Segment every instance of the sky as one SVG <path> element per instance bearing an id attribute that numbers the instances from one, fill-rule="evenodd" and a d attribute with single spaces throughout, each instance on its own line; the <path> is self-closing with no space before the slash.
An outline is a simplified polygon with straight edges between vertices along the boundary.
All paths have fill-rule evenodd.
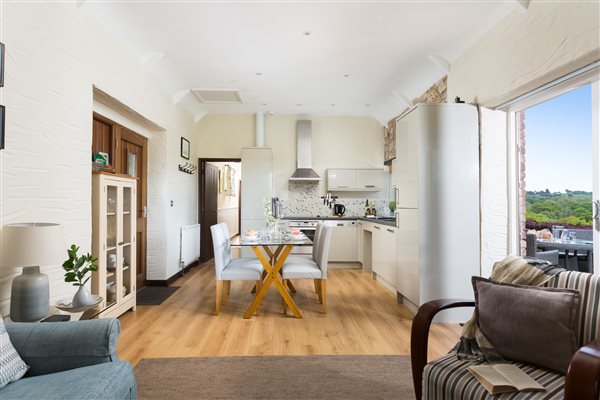
<path id="1" fill-rule="evenodd" d="M 559 96 L 525 110 L 526 156 L 526 190 L 531 191 L 536 191 L 548 189 L 552 192 L 565 192 L 566 189 L 592 191 L 592 119 L 591 84 L 582 87 Z"/>

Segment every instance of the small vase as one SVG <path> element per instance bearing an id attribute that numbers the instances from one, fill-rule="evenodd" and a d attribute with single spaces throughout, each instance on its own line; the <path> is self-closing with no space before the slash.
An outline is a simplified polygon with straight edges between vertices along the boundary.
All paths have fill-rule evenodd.
<path id="1" fill-rule="evenodd" d="M 80 286 L 78 290 L 74 296 L 72 302 L 72 306 L 75 307 L 80 307 L 92 304 L 94 301 L 92 296 L 89 290 L 86 286 Z"/>

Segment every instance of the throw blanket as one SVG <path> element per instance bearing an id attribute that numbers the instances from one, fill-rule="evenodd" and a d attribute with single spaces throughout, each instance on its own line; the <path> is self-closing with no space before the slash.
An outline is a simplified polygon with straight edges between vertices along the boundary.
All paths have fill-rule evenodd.
<path id="1" fill-rule="evenodd" d="M 562 267 L 552 264 L 547 261 L 531 258 L 525 258 L 513 256 L 508 256 L 507 258 L 494 264 L 490 279 L 498 282 L 532 286 L 540 286 L 544 284 L 553 277 L 564 270 Z M 470 320 L 465 323 L 460 341 L 453 350 L 456 351 L 457 358 L 475 361 L 486 361 L 493 363 L 505 362 L 504 358 L 496 351 L 490 342 L 481 331 L 478 325 L 477 315 L 475 311 Z"/>

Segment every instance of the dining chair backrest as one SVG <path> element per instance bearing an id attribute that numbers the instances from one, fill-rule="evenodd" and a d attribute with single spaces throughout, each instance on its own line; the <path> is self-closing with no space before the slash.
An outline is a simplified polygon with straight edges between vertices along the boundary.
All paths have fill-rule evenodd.
<path id="1" fill-rule="evenodd" d="M 319 242 L 317 258 L 315 261 L 321 270 L 322 279 L 326 279 L 327 275 L 328 258 L 329 254 L 329 250 L 332 234 L 334 227 L 327 226 L 323 226 L 320 233 L 319 238 Z"/>
<path id="2" fill-rule="evenodd" d="M 221 280 L 222 272 L 231 261 L 231 252 L 229 238 L 227 234 L 228 230 L 224 223 L 221 223 L 211 226 L 211 231 L 213 244 L 215 268 L 216 279 Z"/>
<path id="3" fill-rule="evenodd" d="M 320 236 L 322 229 L 325 225 L 321 222 L 319 222 L 316 227 L 314 236 L 313 241 L 312 257 L 315 262 L 317 263 L 318 257 L 319 244 Z"/>
<path id="4" fill-rule="evenodd" d="M 537 235 L 532 233 L 527 233 L 526 236 L 526 255 L 531 257 L 535 257 L 537 252 Z"/>

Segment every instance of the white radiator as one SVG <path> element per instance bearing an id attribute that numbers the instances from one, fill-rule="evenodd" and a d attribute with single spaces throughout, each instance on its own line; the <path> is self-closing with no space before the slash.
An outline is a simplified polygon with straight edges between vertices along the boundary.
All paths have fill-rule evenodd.
<path id="1" fill-rule="evenodd" d="M 180 267 L 183 269 L 200 258 L 200 224 L 193 224 L 195 225 L 182 226 L 180 236 Z"/>

